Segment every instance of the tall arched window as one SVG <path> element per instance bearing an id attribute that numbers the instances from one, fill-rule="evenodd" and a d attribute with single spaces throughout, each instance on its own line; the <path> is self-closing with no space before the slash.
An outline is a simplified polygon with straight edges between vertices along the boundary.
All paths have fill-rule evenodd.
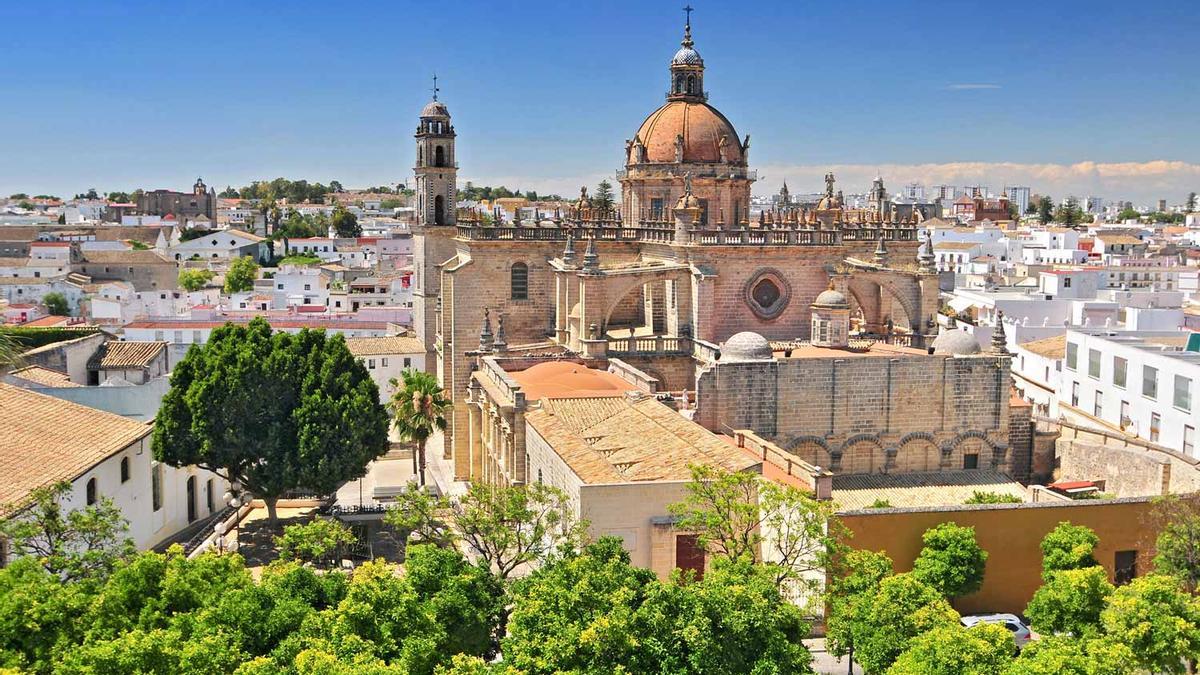
<path id="1" fill-rule="evenodd" d="M 522 263 L 516 263 L 512 265 L 510 275 L 511 284 L 510 285 L 511 289 L 510 298 L 516 300 L 524 300 L 528 299 L 528 268 L 526 264 Z"/>
<path id="2" fill-rule="evenodd" d="M 435 167 L 445 167 L 445 160 L 444 149 L 441 145 L 435 147 Z"/>
<path id="3" fill-rule="evenodd" d="M 92 505 L 96 503 L 98 498 L 97 495 L 97 481 L 95 477 L 91 477 L 86 484 L 86 505 Z"/>
<path id="4" fill-rule="evenodd" d="M 440 225 L 444 224 L 445 218 L 445 212 L 444 197 L 441 195 L 436 195 L 434 202 L 434 222 L 436 225 Z"/>
<path id="5" fill-rule="evenodd" d="M 690 94 L 696 93 L 694 91 L 695 80 L 694 76 L 688 76 L 687 81 L 687 93 Z"/>
<path id="6" fill-rule="evenodd" d="M 120 468 L 120 473 L 121 483 L 127 482 L 130 478 L 130 466 L 128 456 L 121 459 Z"/>

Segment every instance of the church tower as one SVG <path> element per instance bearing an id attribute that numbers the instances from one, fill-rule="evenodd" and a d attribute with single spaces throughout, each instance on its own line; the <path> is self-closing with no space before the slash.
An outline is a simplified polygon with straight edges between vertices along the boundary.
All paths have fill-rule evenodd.
<path id="1" fill-rule="evenodd" d="M 438 301 L 440 290 L 440 265 L 454 256 L 456 185 L 455 131 L 447 107 L 439 99 L 435 75 L 432 100 L 421 110 L 416 133 L 415 191 L 417 222 L 414 228 L 414 327 L 426 350 L 427 369 L 435 371 L 435 341 L 438 334 Z"/>

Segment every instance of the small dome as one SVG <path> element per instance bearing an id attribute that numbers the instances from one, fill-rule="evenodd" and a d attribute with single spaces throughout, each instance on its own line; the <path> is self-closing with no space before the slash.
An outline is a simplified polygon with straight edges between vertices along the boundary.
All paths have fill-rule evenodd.
<path id="1" fill-rule="evenodd" d="M 834 308 L 849 308 L 848 300 L 844 294 L 831 288 L 818 295 L 813 304 L 815 306 Z"/>
<path id="2" fill-rule="evenodd" d="M 981 347 L 974 336 L 961 329 L 945 330 L 938 334 L 932 345 L 934 355 L 972 355 L 982 352 Z"/>
<path id="3" fill-rule="evenodd" d="M 440 101 L 436 100 L 432 100 L 423 108 L 420 114 L 421 117 L 444 117 L 448 118 L 450 116 L 447 107 Z"/>
<path id="4" fill-rule="evenodd" d="M 703 62 L 702 58 L 694 48 L 688 47 L 681 47 L 672 58 L 671 65 L 695 65 L 702 66 Z"/>
<path id="5" fill-rule="evenodd" d="M 734 335 L 721 345 L 721 351 L 720 362 L 727 362 L 769 360 L 773 359 L 773 351 L 768 341 L 762 335 L 745 330 Z"/>

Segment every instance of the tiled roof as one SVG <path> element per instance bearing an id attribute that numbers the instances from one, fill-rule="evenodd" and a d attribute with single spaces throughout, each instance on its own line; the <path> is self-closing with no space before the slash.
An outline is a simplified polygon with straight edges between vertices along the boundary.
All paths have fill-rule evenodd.
<path id="1" fill-rule="evenodd" d="M 370 330 L 388 330 L 388 321 L 369 321 L 326 319 L 319 318 L 307 319 L 284 319 L 272 317 L 264 317 L 273 329 L 285 329 Z M 136 320 L 126 325 L 125 329 L 159 329 L 196 330 L 218 328 L 228 324 L 247 324 L 255 315 L 244 316 L 233 316 L 220 320 L 194 319 L 170 319 Z"/>
<path id="2" fill-rule="evenodd" d="M 112 264 L 123 265 L 146 264 L 175 264 L 174 262 L 163 257 L 153 250 L 126 250 L 122 251 L 110 250 L 90 250 L 82 252 L 85 262 L 95 264 Z"/>
<path id="3" fill-rule="evenodd" d="M 110 341 L 103 344 L 89 360 L 87 368 L 97 370 L 147 367 L 167 347 L 167 343 L 158 341 Z"/>
<path id="4" fill-rule="evenodd" d="M 346 344 L 352 354 L 356 356 L 366 356 L 400 354 L 424 354 L 425 350 L 421 341 L 415 337 L 397 336 L 389 336 L 387 337 L 356 337 L 346 338 Z"/>
<path id="5" fill-rule="evenodd" d="M 117 415 L 10 385 L 0 383 L 0 416 L 4 421 L 4 431 L 0 437 L 0 514 L 4 512 L 4 505 L 20 505 L 34 489 L 63 480 L 72 480 L 100 462 L 150 434 L 151 427 Z"/>
<path id="6" fill-rule="evenodd" d="M 1056 359 L 1061 359 L 1065 356 L 1066 334 L 1063 335 L 1040 339 L 1020 344 L 1019 347 L 1025 350 L 1044 357 Z"/>
<path id="7" fill-rule="evenodd" d="M 71 381 L 66 373 L 34 365 L 11 371 L 10 376 L 47 387 L 78 387 L 83 386 Z"/>
<path id="8" fill-rule="evenodd" d="M 1107 245 L 1121 244 L 1124 245 L 1139 245 L 1143 243 L 1143 241 L 1135 237 L 1127 235 L 1104 235 L 1102 234 L 1097 236 L 1097 239 L 1101 240 Z"/>
<path id="9" fill-rule="evenodd" d="M 22 257 L 0 257 L 0 267 L 24 267 L 28 265 L 29 259 Z"/>
<path id="10" fill-rule="evenodd" d="M 959 470 L 889 474 L 858 474 L 834 476 L 832 498 L 837 508 L 843 511 L 869 508 L 878 500 L 886 501 L 891 507 L 928 507 L 964 504 L 977 491 L 1009 495 L 1026 499 L 1026 490 L 1022 485 L 1003 473 L 991 470 Z"/>
<path id="11" fill-rule="evenodd" d="M 738 472 L 761 464 L 711 432 L 650 397 L 632 400 L 624 396 L 600 397 L 543 399 L 541 406 L 526 413 L 525 419 L 550 445 L 585 484 L 597 484 L 648 481 L 685 481 L 690 479 L 690 464 L 701 464 Z"/>

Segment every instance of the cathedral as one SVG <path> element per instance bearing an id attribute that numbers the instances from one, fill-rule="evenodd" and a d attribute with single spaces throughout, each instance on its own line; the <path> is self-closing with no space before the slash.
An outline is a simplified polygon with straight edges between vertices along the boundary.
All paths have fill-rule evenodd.
<path id="1" fill-rule="evenodd" d="M 617 173 L 621 191 L 620 207 L 610 210 L 590 202 L 585 188 L 576 203 L 548 218 L 503 223 L 455 208 L 457 135 L 447 106 L 435 96 L 421 111 L 416 131 L 415 181 L 418 222 L 414 230 L 414 325 L 429 354 L 427 360 L 455 404 L 443 447 L 460 480 L 478 476 L 482 460 L 474 443 L 481 421 L 470 390 L 481 353 L 518 363 L 549 359 L 577 359 L 599 364 L 618 362 L 653 377 L 660 391 L 681 392 L 684 400 L 705 396 L 721 363 L 730 374 L 737 364 L 771 360 L 772 353 L 819 345 L 842 349 L 869 342 L 902 348 L 922 357 L 932 348 L 939 295 L 930 241 L 919 238 L 921 213 L 904 219 L 882 208 L 847 210 L 831 174 L 826 177 L 825 194 L 817 203 L 750 214 L 750 193 L 757 174 L 749 165 L 750 137 L 739 135 L 731 121 L 710 103 L 704 64 L 687 21 L 679 49 L 669 61 L 666 102 L 648 115 L 624 143 L 625 167 Z M 1006 411 L 994 411 L 991 466 L 1005 466 Z M 844 432 L 831 429 L 814 448 L 812 462 L 837 467 L 842 454 L 828 439 Z M 778 437 L 792 421 L 782 409 L 777 419 L 747 425 Z M 694 418 L 712 428 L 723 421 L 700 410 Z M 994 359 L 981 377 L 996 390 Z M 522 482 L 520 457 L 511 459 L 513 480 Z M 950 430 L 936 443 L 958 444 Z M 886 468 L 886 458 L 881 454 L 869 466 Z M 776 380 L 754 380 L 775 392 Z M 738 365 L 738 378 L 758 370 Z M 892 431 L 879 430 L 881 449 Z"/>

